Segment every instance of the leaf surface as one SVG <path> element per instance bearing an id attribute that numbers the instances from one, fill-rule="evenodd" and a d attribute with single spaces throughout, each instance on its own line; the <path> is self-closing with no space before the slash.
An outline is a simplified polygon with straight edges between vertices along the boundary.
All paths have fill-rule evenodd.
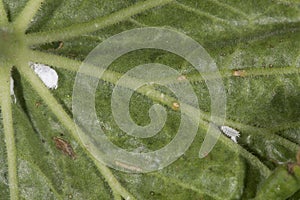
<path id="1" fill-rule="evenodd" d="M 259 186 L 274 169 L 281 164 L 295 161 L 295 156 L 300 144 L 300 81 L 299 77 L 300 57 L 300 3 L 295 0 L 256 1 L 218 0 L 201 1 L 197 0 L 163 2 L 157 6 L 134 13 L 130 8 L 150 1 L 85 0 L 75 1 L 45 0 L 32 20 L 26 32 L 32 44 L 29 48 L 50 55 L 62 56 L 77 61 L 83 61 L 92 49 L 109 37 L 126 30 L 147 26 L 165 27 L 182 32 L 194 39 L 202 45 L 215 61 L 221 73 L 226 92 L 227 99 L 225 124 L 240 131 L 241 136 L 236 144 L 223 134 L 214 149 L 207 157 L 200 159 L 198 153 L 207 130 L 207 123 L 200 124 L 196 138 L 183 156 L 169 166 L 159 171 L 143 174 L 133 174 L 112 170 L 113 174 L 124 188 L 137 199 L 249 199 L 255 197 Z M 17 66 L 12 72 L 15 83 L 15 91 L 18 104 L 12 104 L 13 123 L 17 153 L 17 173 L 20 199 L 114 199 L 114 190 L 107 182 L 87 152 L 70 133 L 47 103 L 23 76 Z M 100 81 L 96 93 L 96 109 L 98 118 L 105 133 L 115 145 L 130 151 L 152 151 L 162 148 L 175 137 L 180 121 L 180 113 L 165 105 L 168 115 L 167 122 L 160 133 L 149 139 L 139 139 L 128 135 L 118 127 L 111 114 L 111 97 L 114 86 L 120 75 L 140 64 L 151 63 L 161 63 L 172 67 L 184 75 L 191 83 L 199 101 L 199 107 L 204 114 L 202 120 L 206 122 L 210 119 L 210 97 L 208 89 L 200 74 L 184 59 L 176 55 L 160 50 L 143 49 L 126 54 L 114 61 L 109 68 L 113 78 Z M 72 119 L 72 94 L 76 70 L 66 70 L 63 66 L 53 65 L 59 76 L 58 90 L 51 90 L 52 95 Z M 114 21 L 101 29 L 76 35 L 76 37 L 50 40 L 68 26 L 80 27 L 99 19 L 112 19 L 115 12 L 122 12 L 130 17 Z M 131 117 L 138 125 L 147 125 L 150 121 L 148 114 L 149 108 L 158 100 L 136 91 L 131 99 L 130 106 Z M 0 196 L 7 200 L 11 196 L 8 180 L 8 169 L 3 124 L 1 119 L 0 134 Z M 4 0 L 4 7 L 10 21 L 14 21 L 25 6 L 27 1 Z M 74 148 L 77 159 L 73 160 L 56 148 L 53 139 L 56 135 L 64 139 Z M 154 89 L 167 95 L 174 96 L 171 91 L 166 88 L 154 85 Z M 42 57 L 36 57 L 31 61 L 52 65 L 49 60 L 44 61 Z M 234 70 L 244 70 L 245 76 L 233 76 Z M 300 199 L 299 190 L 290 199 Z M 43 35 L 47 35 L 43 43 Z"/>

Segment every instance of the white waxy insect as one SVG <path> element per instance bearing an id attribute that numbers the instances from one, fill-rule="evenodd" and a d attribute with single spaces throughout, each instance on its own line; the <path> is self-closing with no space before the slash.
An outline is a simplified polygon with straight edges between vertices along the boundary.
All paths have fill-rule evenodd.
<path id="1" fill-rule="evenodd" d="M 10 77 L 10 95 L 14 97 L 14 102 L 15 104 L 17 100 L 14 92 L 14 81 L 12 77 Z"/>
<path id="2" fill-rule="evenodd" d="M 227 136 L 231 138 L 231 140 L 235 142 L 236 144 L 237 142 L 237 137 L 239 137 L 240 136 L 239 131 L 236 130 L 228 126 L 220 126 L 221 131 Z"/>
<path id="3" fill-rule="evenodd" d="M 55 70 L 46 65 L 42 64 L 34 63 L 30 62 L 29 64 L 30 66 L 43 82 L 49 89 L 57 89 L 58 85 L 58 76 Z"/>

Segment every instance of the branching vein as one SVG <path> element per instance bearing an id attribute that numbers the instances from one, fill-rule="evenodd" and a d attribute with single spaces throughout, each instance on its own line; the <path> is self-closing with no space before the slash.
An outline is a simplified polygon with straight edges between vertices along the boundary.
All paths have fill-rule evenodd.
<path id="1" fill-rule="evenodd" d="M 52 55 L 36 51 L 31 51 L 31 54 L 30 58 L 34 58 L 34 56 L 40 55 L 40 58 L 33 60 L 39 62 L 39 61 L 55 66 L 77 72 L 81 63 L 80 62 L 54 55 Z M 232 145 L 232 141 L 227 141 L 229 140 L 221 135 L 220 140 L 226 146 L 234 151 L 237 151 L 244 157 L 248 160 L 261 171 L 262 175 L 266 177 L 269 175 L 270 171 L 260 160 L 244 149 L 238 145 Z M 148 97 L 149 98 L 158 101 L 167 106 L 172 107 L 172 103 L 173 103 L 175 99 L 165 95 L 163 99 L 160 96 L 160 92 L 156 90 L 150 86 L 146 86 L 138 89 L 137 92 Z M 105 81 L 111 82 L 111 83 L 115 84 L 118 79 L 121 75 L 116 72 L 106 70 L 102 78 Z M 200 110 L 201 115 L 201 119 L 200 123 L 205 123 L 202 119 L 208 120 L 210 119 L 209 115 L 201 111 Z M 193 111 L 193 107 L 189 106 L 192 113 Z M 60 66 L 57 65 L 60 64 Z"/>
<path id="2" fill-rule="evenodd" d="M 176 2 L 172 5 L 178 6 L 177 7 L 189 12 L 191 12 L 195 14 L 203 17 L 203 16 L 208 18 L 215 22 L 218 22 L 224 24 L 231 24 L 228 21 L 215 16 L 207 12 L 202 11 L 198 9 L 196 9 L 191 7 L 178 2 Z"/>
<path id="3" fill-rule="evenodd" d="M 230 11 L 239 15 L 246 19 L 248 19 L 248 18 L 247 14 L 241 11 L 241 10 L 230 5 L 219 1 L 217 0 L 209 0 L 219 6 L 229 10 Z"/>
<path id="4" fill-rule="evenodd" d="M 29 165 L 34 171 L 34 172 L 38 174 L 41 179 L 43 179 L 43 182 L 44 180 L 50 189 L 51 187 L 51 190 L 55 196 L 56 198 L 61 200 L 63 199 L 62 197 L 55 188 L 54 186 L 45 173 L 41 170 L 39 166 L 38 166 L 33 162 L 29 162 L 25 160 L 27 159 L 23 158 L 27 165 Z"/>
<path id="5" fill-rule="evenodd" d="M 134 5 L 106 16 L 84 23 L 77 24 L 58 30 L 36 33 L 34 33 L 27 35 L 27 43 L 30 45 L 50 42 L 55 41 L 62 41 L 92 32 L 99 30 L 103 28 L 117 23 L 127 19 L 134 15 L 138 14 L 155 7 L 165 5 L 173 0 L 148 0 L 146 1 L 137 3 Z"/>
<path id="6" fill-rule="evenodd" d="M 44 0 L 29 0 L 26 4 L 25 8 L 23 9 L 14 22 L 14 24 L 17 30 L 21 32 L 25 32 L 29 25 L 31 21 L 34 16 L 38 11 L 40 7 Z"/>
<path id="7" fill-rule="evenodd" d="M 3 26 L 8 24 L 8 20 L 6 11 L 5 10 L 3 0 L 0 0 L 0 26 Z"/>
<path id="8" fill-rule="evenodd" d="M 134 200 L 134 197 L 129 193 L 128 193 L 126 189 L 122 187 L 118 181 L 111 172 L 109 168 L 108 168 L 97 160 L 89 153 L 84 145 L 81 141 L 77 133 L 77 130 L 74 122 L 68 115 L 46 87 L 44 85 L 41 81 L 27 65 L 22 63 L 27 63 L 29 62 L 24 60 L 19 63 L 18 68 L 20 72 L 32 86 L 33 88 L 45 102 L 56 116 L 60 122 L 64 125 L 74 138 L 81 146 L 83 150 L 87 153 L 93 161 L 113 191 L 117 191 L 120 195 L 126 199 Z"/>

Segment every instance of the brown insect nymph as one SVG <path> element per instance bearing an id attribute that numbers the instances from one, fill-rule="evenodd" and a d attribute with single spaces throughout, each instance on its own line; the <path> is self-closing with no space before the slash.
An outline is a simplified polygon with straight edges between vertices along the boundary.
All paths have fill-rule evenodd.
<path id="1" fill-rule="evenodd" d="M 57 148 L 58 149 L 64 153 L 64 154 L 69 156 L 73 159 L 74 159 L 75 161 L 76 157 L 75 153 L 71 145 L 65 140 L 59 137 L 53 137 L 53 139 Z"/>

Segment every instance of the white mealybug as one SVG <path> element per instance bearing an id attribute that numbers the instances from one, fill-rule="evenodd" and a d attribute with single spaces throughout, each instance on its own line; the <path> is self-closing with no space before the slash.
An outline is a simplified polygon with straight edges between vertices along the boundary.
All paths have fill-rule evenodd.
<path id="1" fill-rule="evenodd" d="M 12 77 L 10 77 L 10 95 L 14 97 L 14 102 L 15 104 L 17 100 L 15 95 L 14 92 L 14 81 Z"/>
<path id="2" fill-rule="evenodd" d="M 57 89 L 58 85 L 58 76 L 55 70 L 46 65 L 42 64 L 34 63 L 30 62 L 29 64 L 30 66 L 43 82 L 49 89 Z"/>
<path id="3" fill-rule="evenodd" d="M 228 126 L 220 126 L 221 131 L 227 136 L 231 138 L 231 140 L 235 142 L 236 144 L 237 142 L 236 136 L 237 137 L 239 137 L 240 136 L 239 131 L 236 130 Z"/>

